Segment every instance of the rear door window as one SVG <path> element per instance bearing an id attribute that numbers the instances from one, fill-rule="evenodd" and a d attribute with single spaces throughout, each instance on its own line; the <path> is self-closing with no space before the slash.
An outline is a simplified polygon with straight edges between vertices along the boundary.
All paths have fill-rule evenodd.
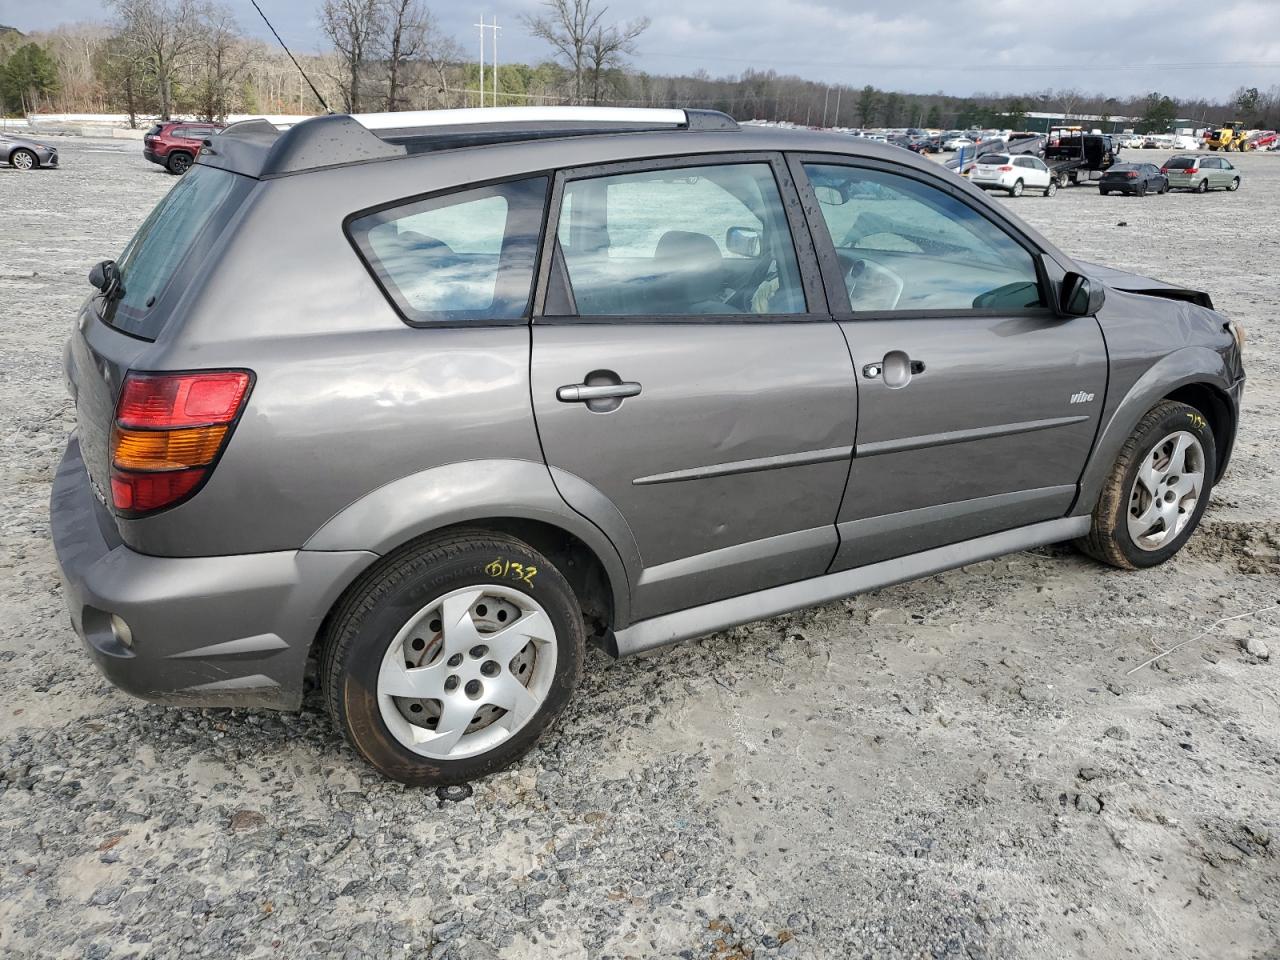
<path id="1" fill-rule="evenodd" d="M 122 292 L 107 308 L 103 317 L 104 321 L 129 334 L 147 339 L 156 339 L 169 313 L 155 309 L 157 302 L 182 264 L 194 253 L 205 251 L 254 183 L 251 179 L 220 169 L 195 165 L 173 187 L 149 215 L 117 260 Z"/>
<path id="2" fill-rule="evenodd" d="M 805 313 L 806 306 L 794 245 L 772 169 L 768 163 L 740 163 L 709 166 L 689 166 L 568 181 L 564 189 L 559 228 L 569 278 L 580 316 L 685 316 Z"/>
<path id="3" fill-rule="evenodd" d="M 349 222 L 349 234 L 373 275 L 409 323 L 510 321 L 527 317 L 548 184 L 546 177 L 536 177 L 406 203 L 355 218 Z"/>

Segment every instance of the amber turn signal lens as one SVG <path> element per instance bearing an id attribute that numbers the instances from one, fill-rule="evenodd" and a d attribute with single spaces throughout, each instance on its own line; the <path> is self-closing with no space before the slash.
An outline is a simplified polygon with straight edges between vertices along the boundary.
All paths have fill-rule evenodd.
<path id="1" fill-rule="evenodd" d="M 137 471 L 155 471 L 174 470 L 206 465 L 217 455 L 227 431 L 227 426 L 219 425 L 173 430 L 134 430 L 116 427 L 113 436 L 114 466 L 119 469 Z"/>

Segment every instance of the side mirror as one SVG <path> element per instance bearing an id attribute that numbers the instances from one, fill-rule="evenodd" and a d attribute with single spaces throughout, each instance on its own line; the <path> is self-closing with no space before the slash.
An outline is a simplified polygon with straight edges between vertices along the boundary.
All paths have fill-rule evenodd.
<path id="1" fill-rule="evenodd" d="M 1068 316 L 1090 316 L 1096 314 L 1102 307 L 1105 297 L 1103 286 L 1078 273 L 1068 272 L 1063 278 L 1060 288 L 1059 308 L 1061 313 Z"/>
<path id="2" fill-rule="evenodd" d="M 96 288 L 107 293 L 118 281 L 119 276 L 115 260 L 104 260 L 94 265 L 91 269 L 89 275 L 89 282 Z"/>
<path id="3" fill-rule="evenodd" d="M 726 232 L 726 248 L 730 253 L 747 258 L 754 259 L 760 256 L 762 249 L 761 235 L 759 231 L 751 228 L 743 227 L 729 227 Z"/>

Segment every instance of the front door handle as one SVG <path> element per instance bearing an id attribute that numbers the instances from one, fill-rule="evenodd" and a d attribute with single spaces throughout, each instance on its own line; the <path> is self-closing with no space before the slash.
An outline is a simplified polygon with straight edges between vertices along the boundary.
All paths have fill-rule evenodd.
<path id="1" fill-rule="evenodd" d="M 898 388 L 908 385 L 912 376 L 922 374 L 926 369 L 925 362 L 918 360 L 912 360 L 904 351 L 896 350 L 886 353 L 882 361 L 865 364 L 862 369 L 863 377 L 869 379 L 882 379 L 889 388 Z"/>
<path id="2" fill-rule="evenodd" d="M 618 383 L 565 385 L 558 388 L 556 393 L 557 399 L 563 402 L 588 402 L 597 400 L 622 399 L 637 396 L 643 391 L 639 382 L 622 382 Z"/>

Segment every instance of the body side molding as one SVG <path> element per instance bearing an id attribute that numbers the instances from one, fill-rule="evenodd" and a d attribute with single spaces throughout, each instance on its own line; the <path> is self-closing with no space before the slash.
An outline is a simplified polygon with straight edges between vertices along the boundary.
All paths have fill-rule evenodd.
<path id="1" fill-rule="evenodd" d="M 1016 551 L 1082 536 L 1089 531 L 1090 518 L 1076 517 L 1043 522 L 844 571 L 715 602 L 642 621 L 614 633 L 608 642 L 608 652 L 615 657 L 627 656 L 710 633 L 745 622 L 767 618 L 866 591 L 942 572 L 956 567 Z"/>

